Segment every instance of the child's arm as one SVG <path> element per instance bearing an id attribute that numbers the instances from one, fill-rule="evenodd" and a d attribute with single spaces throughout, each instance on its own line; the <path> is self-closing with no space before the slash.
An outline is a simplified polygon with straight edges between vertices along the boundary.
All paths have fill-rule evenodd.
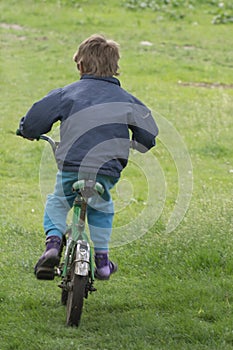
<path id="1" fill-rule="evenodd" d="M 56 89 L 58 90 L 54 90 L 38 102 L 34 103 L 27 113 L 20 121 L 19 128 L 21 133 L 25 138 L 32 139 L 37 139 L 40 135 L 48 132 L 51 130 L 52 126 L 56 121 L 60 120 L 61 114 L 60 108 L 61 104 L 61 89 Z"/>
<path id="2" fill-rule="evenodd" d="M 132 132 L 132 145 L 131 143 L 133 149 L 137 149 L 139 152 L 143 153 L 147 152 L 150 148 L 154 147 L 156 143 L 155 139 L 158 134 L 158 128 L 151 113 L 149 109 L 143 105 L 134 105 L 133 111 L 129 125 Z"/>

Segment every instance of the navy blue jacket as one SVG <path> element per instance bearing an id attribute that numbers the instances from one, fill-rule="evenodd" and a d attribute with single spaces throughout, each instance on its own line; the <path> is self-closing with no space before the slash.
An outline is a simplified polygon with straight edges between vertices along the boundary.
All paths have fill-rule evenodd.
<path id="1" fill-rule="evenodd" d="M 52 91 L 42 99 L 34 104 L 20 123 L 20 130 L 25 138 L 37 138 L 42 134 L 49 132 L 55 122 L 60 121 L 60 143 L 56 153 L 58 168 L 64 171 L 76 171 L 98 173 L 111 176 L 119 177 L 122 170 L 126 165 L 128 160 L 130 144 L 130 137 L 133 141 L 133 147 L 144 153 L 155 145 L 155 138 L 158 133 L 158 129 L 149 109 L 139 100 L 121 88 L 119 80 L 113 77 L 106 78 L 84 75 L 80 80 L 69 85 Z"/>

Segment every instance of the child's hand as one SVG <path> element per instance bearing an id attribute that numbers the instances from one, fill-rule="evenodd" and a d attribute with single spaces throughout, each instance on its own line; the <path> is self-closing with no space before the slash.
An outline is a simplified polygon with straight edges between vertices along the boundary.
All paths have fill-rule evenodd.
<path id="1" fill-rule="evenodd" d="M 32 138 L 26 138 L 22 133 L 20 129 L 17 129 L 16 131 L 16 135 L 27 139 L 31 141 L 34 141 L 36 139 Z"/>

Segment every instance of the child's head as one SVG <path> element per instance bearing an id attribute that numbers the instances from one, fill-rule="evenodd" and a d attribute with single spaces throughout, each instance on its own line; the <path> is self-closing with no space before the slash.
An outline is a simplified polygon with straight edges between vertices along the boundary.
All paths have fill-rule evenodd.
<path id="1" fill-rule="evenodd" d="M 111 40 L 107 40 L 103 35 L 94 34 L 82 42 L 79 47 L 73 58 L 77 65 L 78 70 L 80 71 L 81 75 L 86 74 L 102 77 L 107 77 L 115 75 L 118 75 L 118 62 L 120 57 L 119 52 L 119 45 L 115 42 Z"/>

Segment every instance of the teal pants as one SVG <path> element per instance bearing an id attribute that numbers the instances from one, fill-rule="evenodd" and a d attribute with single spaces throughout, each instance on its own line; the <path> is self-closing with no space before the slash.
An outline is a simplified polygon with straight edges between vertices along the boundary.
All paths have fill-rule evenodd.
<path id="1" fill-rule="evenodd" d="M 68 213 L 73 205 L 76 194 L 72 190 L 73 183 L 79 179 L 93 179 L 103 185 L 105 191 L 102 197 L 98 195 L 88 199 L 87 214 L 87 219 L 89 227 L 91 239 L 94 245 L 95 250 L 108 250 L 109 243 L 111 234 L 114 214 L 114 207 L 110 192 L 111 188 L 116 184 L 119 178 L 103 175 L 97 175 L 95 179 L 93 174 L 70 172 L 66 172 L 58 171 L 55 186 L 54 193 L 48 195 L 44 214 L 44 229 L 47 236 L 59 236 L 61 239 L 66 229 L 66 222 Z"/>

